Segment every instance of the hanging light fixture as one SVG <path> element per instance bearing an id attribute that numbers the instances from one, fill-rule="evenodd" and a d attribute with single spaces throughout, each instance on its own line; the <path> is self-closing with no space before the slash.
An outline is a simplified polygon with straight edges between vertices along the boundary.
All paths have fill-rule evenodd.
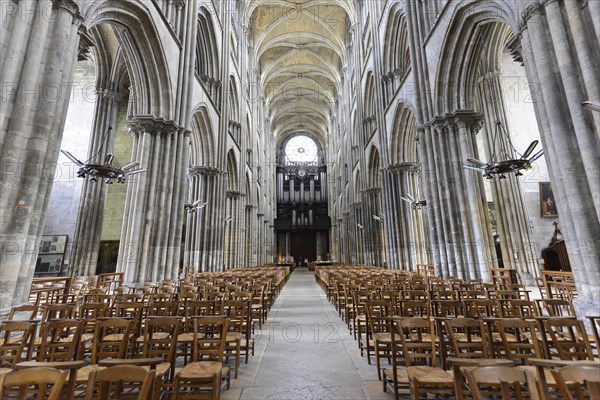
<path id="1" fill-rule="evenodd" d="M 492 142 L 492 152 L 490 160 L 486 163 L 474 158 L 467 158 L 467 164 L 463 168 L 481 172 L 486 179 L 493 179 L 495 174 L 500 179 L 506 179 L 508 173 L 515 173 L 515 176 L 523 176 L 522 170 L 531 170 L 533 163 L 545 153 L 543 149 L 531 156 L 539 142 L 538 140 L 534 140 L 525 151 L 522 155 L 515 149 L 508 133 L 504 127 L 500 119 L 497 102 L 498 100 L 494 89 L 490 87 L 491 98 L 495 120 L 495 129 Z M 483 48 L 482 57 L 488 73 L 493 73 L 489 63 L 489 52 L 482 35 L 482 44 Z M 510 146 L 509 153 L 501 144 L 506 142 Z M 515 158 L 515 153 L 520 158 Z"/>
<path id="2" fill-rule="evenodd" d="M 497 119 L 492 148 L 492 158 L 486 163 L 473 158 L 467 158 L 468 165 L 464 165 L 463 168 L 481 172 L 486 179 L 493 179 L 494 175 L 498 175 L 499 179 L 506 179 L 506 174 L 515 172 L 515 176 L 523 176 L 522 170 L 530 170 L 533 163 L 544 154 L 544 150 L 542 149 L 530 157 L 539 142 L 538 140 L 534 140 L 529 146 L 523 154 L 518 153 L 514 147 L 507 132 L 504 129 L 501 122 Z M 502 148 L 499 152 L 495 145 L 501 135 L 505 136 L 513 151 L 521 157 L 519 158 L 512 157 Z"/>
<path id="3" fill-rule="evenodd" d="M 426 200 L 417 200 L 412 196 L 410 194 L 406 194 L 400 198 L 402 199 L 402 200 L 410 204 L 413 210 L 420 210 L 424 208 L 427 204 Z"/>
<path id="4" fill-rule="evenodd" d="M 207 202 L 202 202 L 202 200 L 198 200 L 193 203 L 185 203 L 184 206 L 185 210 L 189 212 L 190 213 L 194 213 L 198 210 L 203 208 L 209 203 Z"/>
<path id="5" fill-rule="evenodd" d="M 114 179 L 119 183 L 125 183 L 127 176 L 143 173 L 147 169 L 137 169 L 141 163 L 134 161 L 122 167 L 115 161 L 114 153 L 107 153 L 101 162 L 100 154 L 103 144 L 109 138 L 112 131 L 112 123 L 114 115 L 115 101 L 113 96 L 110 114 L 110 124 L 103 137 L 99 146 L 100 150 L 85 162 L 79 160 L 69 152 L 65 150 L 60 151 L 79 167 L 76 177 L 83 178 L 87 178 L 91 182 L 97 182 L 99 178 L 107 184 L 113 184 Z"/>

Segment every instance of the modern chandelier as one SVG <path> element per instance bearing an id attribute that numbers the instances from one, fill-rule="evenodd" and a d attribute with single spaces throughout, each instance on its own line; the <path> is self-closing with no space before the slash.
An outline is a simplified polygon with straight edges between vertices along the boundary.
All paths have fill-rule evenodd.
<path id="1" fill-rule="evenodd" d="M 137 169 L 141 164 L 136 161 L 132 162 L 122 167 L 116 162 L 113 152 L 108 152 L 102 160 L 101 153 L 103 145 L 110 136 L 112 131 L 112 127 L 113 115 L 115 107 L 115 100 L 114 97 L 111 105 L 110 118 L 111 123 L 105 133 L 100 143 L 98 152 L 84 162 L 80 161 L 69 152 L 65 150 L 60 151 L 79 167 L 76 177 L 83 178 L 87 178 L 91 182 L 97 182 L 99 178 L 107 184 L 113 184 L 114 179 L 119 183 L 125 183 L 127 176 L 143 173 L 147 170 L 142 168 Z"/>
<path id="2" fill-rule="evenodd" d="M 495 129 L 492 141 L 491 152 L 491 159 L 486 163 L 474 158 L 467 158 L 467 165 L 463 165 L 464 168 L 483 173 L 483 176 L 487 179 L 493 179 L 494 175 L 498 175 L 499 179 L 507 179 L 506 174 L 515 172 L 515 176 L 523 176 L 522 170 L 530 170 L 534 161 L 541 157 L 544 153 L 543 149 L 530 157 L 539 142 L 538 140 L 534 140 L 525 151 L 522 155 L 516 150 L 512 143 L 510 136 L 502 124 L 498 107 L 498 96 L 496 91 L 492 85 L 491 80 L 487 80 L 492 103 L 495 121 Z M 482 46 L 484 51 L 482 53 L 482 59 L 488 74 L 494 74 L 489 64 L 489 52 L 482 35 Z M 517 159 L 515 155 L 519 156 Z"/>
<path id="3" fill-rule="evenodd" d="M 522 170 L 530 170 L 533 163 L 544 154 L 544 149 L 541 150 L 529 158 L 540 141 L 534 140 L 529 146 L 523 154 L 518 153 L 512 144 L 508 135 L 504 129 L 501 122 L 497 119 L 492 148 L 492 155 L 490 160 L 486 163 L 473 158 L 467 158 L 468 165 L 462 166 L 466 169 L 482 172 L 485 179 L 493 179 L 495 175 L 499 175 L 499 179 L 506 179 L 506 174 L 514 172 L 516 176 L 523 176 Z M 495 147 L 501 135 L 505 136 L 512 149 L 521 158 L 515 158 L 507 153 L 504 149 L 499 150 Z"/>
<path id="4" fill-rule="evenodd" d="M 401 197 L 402 200 L 410 204 L 413 210 L 420 210 L 424 208 L 427 204 L 426 200 L 417 200 L 411 195 L 407 193 L 405 193 L 405 195 Z"/>

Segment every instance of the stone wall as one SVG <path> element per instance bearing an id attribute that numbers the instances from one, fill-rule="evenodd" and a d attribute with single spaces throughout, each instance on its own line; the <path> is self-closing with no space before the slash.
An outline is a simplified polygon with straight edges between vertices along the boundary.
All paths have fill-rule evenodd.
<path id="1" fill-rule="evenodd" d="M 78 167 L 60 152 L 57 164 L 55 179 L 51 193 L 43 235 L 68 235 L 67 247 L 64 260 L 63 271 L 68 270 L 71 252 L 73 245 L 77 215 L 83 182 L 81 178 L 76 177 Z M 86 60 L 78 63 L 76 68 L 72 93 L 66 120 L 63 138 L 60 148 L 68 151 L 81 161 L 85 163 L 88 152 L 96 97 L 95 92 L 95 67 L 92 61 Z"/>

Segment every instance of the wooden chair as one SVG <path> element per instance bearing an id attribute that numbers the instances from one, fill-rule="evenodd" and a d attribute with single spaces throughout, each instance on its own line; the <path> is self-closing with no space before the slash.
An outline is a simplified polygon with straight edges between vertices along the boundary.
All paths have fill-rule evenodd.
<path id="1" fill-rule="evenodd" d="M 402 347 L 406 366 L 406 371 L 409 382 L 411 395 L 411 399 L 417 400 L 422 398 L 421 395 L 434 394 L 455 394 L 453 376 L 448 372 L 440 368 L 436 368 L 437 362 L 436 341 L 432 322 L 427 318 L 417 317 L 415 318 L 405 318 L 400 320 L 399 327 L 400 330 L 399 335 L 402 343 Z"/>
<path id="2" fill-rule="evenodd" d="M 114 317 L 124 319 L 128 319 L 132 321 L 132 330 L 130 333 L 135 339 L 141 335 L 143 313 L 145 307 L 144 303 L 138 302 L 120 302 L 115 304 L 114 309 Z"/>
<path id="3" fill-rule="evenodd" d="M 539 315 L 544 315 L 545 310 L 546 315 L 556 317 L 576 317 L 576 313 L 574 308 L 572 302 L 567 300 L 561 299 L 540 299 L 536 301 Z"/>
<path id="4" fill-rule="evenodd" d="M 467 300 L 467 310 L 466 315 L 469 317 L 482 319 L 483 318 L 492 318 L 501 317 L 500 306 L 497 300 L 493 299 L 478 299 L 474 300 Z"/>
<path id="5" fill-rule="evenodd" d="M 223 303 L 223 313 L 229 320 L 229 329 L 225 352 L 227 357 L 227 353 L 233 350 L 232 344 L 237 346 L 237 339 L 240 338 L 240 348 L 235 356 L 243 354 L 247 365 L 251 351 L 254 356 L 254 341 L 252 338 L 253 325 L 252 312 L 252 300 L 230 300 Z M 236 379 L 237 377 L 237 368 L 239 363 L 236 357 Z"/>
<path id="6" fill-rule="evenodd" d="M 194 318 L 194 337 L 192 347 L 192 362 L 188 364 L 175 375 L 174 390 L 174 400 L 181 399 L 195 399 L 210 398 L 215 400 L 220 399 L 221 383 L 225 378 L 229 387 L 228 377 L 230 373 L 229 367 L 223 367 L 223 359 L 229 322 L 225 317 L 208 316 Z"/>
<path id="7" fill-rule="evenodd" d="M 409 381 L 405 366 L 404 353 L 403 354 L 402 342 L 400 338 L 401 330 L 399 326 L 401 317 L 389 318 L 390 328 L 390 367 L 386 367 L 382 368 L 383 391 L 386 392 L 390 390 L 392 391 L 396 400 L 399 400 L 400 392 L 405 392 L 409 390 Z"/>
<path id="8" fill-rule="evenodd" d="M 51 320 L 46 323 L 44 334 L 42 336 L 42 342 L 37 353 L 37 360 L 48 362 L 74 361 L 79 359 L 80 351 L 80 344 L 83 327 L 83 321 L 79 320 L 68 320 Z"/>
<path id="9" fill-rule="evenodd" d="M 363 355 L 366 343 L 366 337 L 368 330 L 366 310 L 365 303 L 372 299 L 372 292 L 365 290 L 358 290 L 354 292 L 353 307 L 353 330 L 354 338 L 357 339 L 358 345 L 361 352 L 361 358 Z"/>
<path id="10" fill-rule="evenodd" d="M 517 364 L 525 365 L 530 358 L 542 358 L 542 349 L 539 336 L 540 335 L 538 322 L 516 318 L 501 319 L 496 322 L 496 327 L 500 335 L 502 342 L 504 357 L 514 361 Z"/>
<path id="11" fill-rule="evenodd" d="M 454 357 L 461 358 L 489 358 L 490 355 L 486 329 L 482 321 L 469 318 L 454 318 L 444 320 L 444 324 L 445 330 L 449 337 L 453 349 Z"/>
<path id="12" fill-rule="evenodd" d="M 156 372 L 156 376 L 154 388 L 154 398 L 159 400 L 161 391 L 173 381 L 175 369 L 177 342 L 177 337 L 180 327 L 181 317 L 148 317 L 145 321 L 144 334 L 136 341 L 142 345 L 142 357 L 146 359 L 160 357 L 165 361 L 155 366 Z"/>
<path id="13" fill-rule="evenodd" d="M 19 320 L 32 320 L 36 319 L 38 313 L 39 307 L 35 305 L 29 304 L 24 305 L 16 306 L 11 308 L 10 313 L 9 311 L 8 321 Z"/>
<path id="14" fill-rule="evenodd" d="M 534 303 L 528 300 L 500 300 L 502 315 L 503 318 L 533 318 L 538 316 L 538 312 L 537 308 Z"/>
<path id="15" fill-rule="evenodd" d="M 0 375 L 0 398 L 4 400 L 14 399 L 58 400 L 61 396 L 61 392 L 66 380 L 67 372 L 51 368 L 31 368 L 22 370 L 10 372 L 4 375 Z"/>
<path id="16" fill-rule="evenodd" d="M 600 399 L 600 365 L 572 365 L 551 371 L 556 381 L 561 394 L 568 400 Z"/>
<path id="17" fill-rule="evenodd" d="M 252 321 L 258 322 L 259 329 L 262 329 L 262 324 L 266 319 L 266 313 L 267 307 L 264 294 L 265 286 L 259 284 L 249 285 L 248 289 L 252 291 L 252 302 L 251 307 Z"/>
<path id="18" fill-rule="evenodd" d="M 381 373 L 381 357 L 390 359 L 391 343 L 390 325 L 388 319 L 392 316 L 390 302 L 379 300 L 371 300 L 366 303 L 367 317 L 369 328 L 366 340 L 367 360 L 370 365 L 370 343 L 371 341 L 376 360 L 376 366 L 379 380 L 382 380 Z"/>
<path id="19" fill-rule="evenodd" d="M 108 358 L 115 358 L 119 359 L 126 358 L 130 338 L 134 322 L 131 320 L 119 318 L 106 318 L 98 321 L 96 325 L 95 330 L 90 360 L 91 364 L 84 367 L 78 371 L 76 380 L 77 384 L 84 384 L 88 381 L 90 373 L 95 370 L 104 368 L 98 366 L 99 361 Z"/>
<path id="20" fill-rule="evenodd" d="M 36 324 L 28 321 L 4 321 L 0 326 L 1 337 L 0 342 L 0 368 L 8 368 L 13 369 L 15 364 L 23 360 L 28 360 L 30 355 L 32 337 L 36 328 Z"/>
<path id="21" fill-rule="evenodd" d="M 140 366 L 130 365 L 119 365 L 100 370 L 95 370 L 90 374 L 85 395 L 85 400 L 110 400 L 115 398 L 122 399 L 132 399 L 145 400 L 149 399 L 155 376 L 155 371 Z"/>
<path id="22" fill-rule="evenodd" d="M 597 358 L 600 357 L 600 316 L 588 316 L 587 318 L 589 319 L 591 324 L 595 343 L 596 354 L 595 354 Z"/>
<path id="23" fill-rule="evenodd" d="M 521 400 L 530 398 L 527 386 L 528 384 L 527 377 L 525 371 L 517 367 L 497 366 L 481 366 L 471 369 L 464 369 L 463 373 L 468 383 L 474 400 L 485 400 L 493 396 L 493 398 L 507 400 Z"/>
<path id="24" fill-rule="evenodd" d="M 560 359 L 565 360 L 594 360 L 592 351 L 585 328 L 582 322 L 574 318 L 553 318 L 543 321 L 545 327 L 551 338 L 551 345 Z"/>
<path id="25" fill-rule="evenodd" d="M 189 357 L 190 359 L 192 354 L 191 345 L 193 341 L 194 323 L 194 317 L 205 316 L 214 316 L 223 314 L 223 301 L 219 300 L 198 300 L 194 301 L 188 301 L 184 317 L 177 340 L 178 351 L 177 355 L 184 357 L 184 361 L 186 364 Z"/>
<path id="26" fill-rule="evenodd" d="M 176 301 L 172 301 L 154 300 L 147 308 L 147 316 L 153 316 L 174 317 L 178 316 L 179 312 L 179 303 Z"/>
<path id="27" fill-rule="evenodd" d="M 457 300 L 432 300 L 431 303 L 432 310 L 432 314 L 434 317 L 455 318 L 466 316 L 465 303 Z"/>
<path id="28" fill-rule="evenodd" d="M 81 337 L 80 358 L 83 359 L 85 355 L 91 351 L 92 340 L 94 336 L 96 322 L 101 318 L 106 318 L 109 310 L 109 304 L 106 302 L 93 302 L 85 303 L 85 302 L 80 305 L 78 312 L 78 318 L 82 320 L 84 324 Z"/>

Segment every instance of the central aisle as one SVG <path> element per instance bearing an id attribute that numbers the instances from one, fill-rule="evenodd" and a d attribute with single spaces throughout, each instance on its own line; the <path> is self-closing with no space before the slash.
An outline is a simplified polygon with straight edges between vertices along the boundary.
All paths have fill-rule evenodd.
<path id="1" fill-rule="evenodd" d="M 349 333 L 345 322 L 340 319 L 336 310 L 327 300 L 326 295 L 315 281 L 314 274 L 299 268 L 293 273 L 270 312 L 268 321 L 256 335 L 256 355 L 250 358 L 248 365 L 242 365 L 239 378 L 232 381 L 231 389 L 222 393 L 223 399 L 274 399 L 278 400 L 297 399 L 309 400 L 344 399 L 390 399 L 394 396 L 382 391 L 382 383 L 378 381 L 375 366 L 367 364 L 366 358 L 361 359 L 356 342 Z"/>

